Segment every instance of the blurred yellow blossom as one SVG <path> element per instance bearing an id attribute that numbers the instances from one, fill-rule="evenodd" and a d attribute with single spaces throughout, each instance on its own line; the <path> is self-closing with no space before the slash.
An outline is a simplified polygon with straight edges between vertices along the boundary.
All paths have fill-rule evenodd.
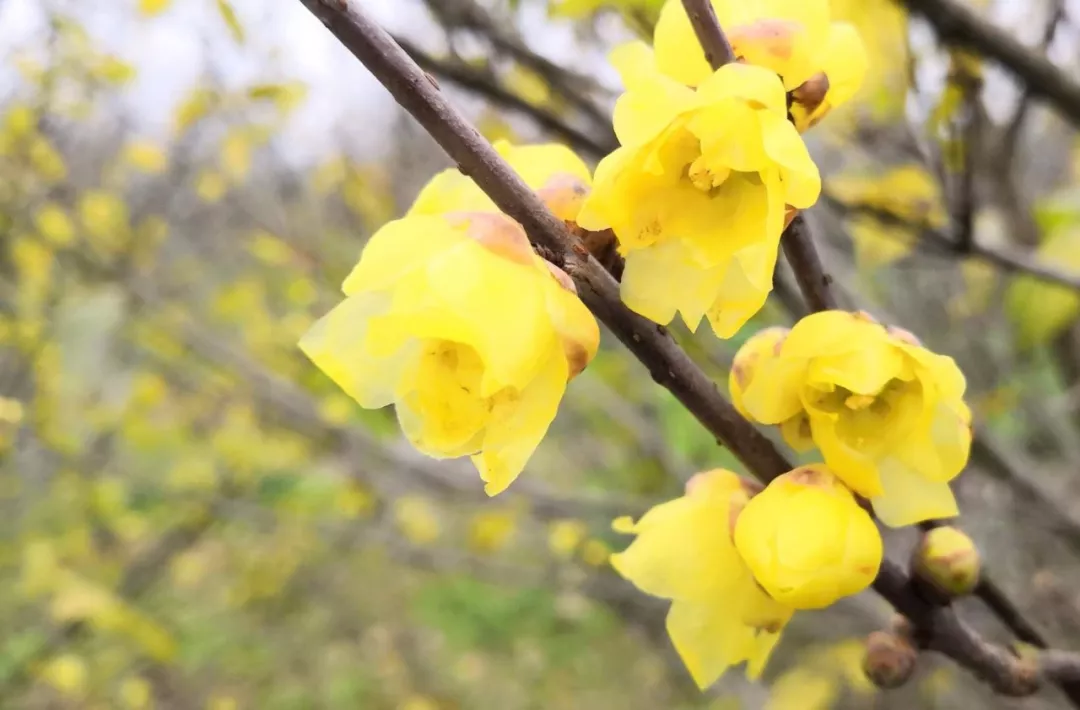
<path id="1" fill-rule="evenodd" d="M 395 524 L 407 540 L 415 544 L 428 544 L 436 540 L 441 532 L 438 516 L 430 501 L 418 496 L 405 496 L 394 501 L 392 507 Z"/>
<path id="2" fill-rule="evenodd" d="M 85 660 L 79 655 L 72 653 L 65 653 L 49 659 L 39 673 L 41 678 L 61 693 L 70 697 L 80 697 L 86 692 L 89 672 Z"/>
<path id="3" fill-rule="evenodd" d="M 38 232 L 49 242 L 58 246 L 70 245 L 75 239 L 75 226 L 62 206 L 54 202 L 46 202 L 37 212 L 34 217 L 35 226 Z"/>
<path id="4" fill-rule="evenodd" d="M 517 530 L 519 513 L 515 508 L 505 508 L 479 511 L 470 518 L 468 529 L 468 547 L 476 553 L 492 553 L 504 549 L 511 541 Z"/>
<path id="5" fill-rule="evenodd" d="M 551 522 L 548 527 L 548 548 L 557 557 L 564 559 L 570 559 L 587 535 L 588 528 L 582 521 L 570 519 L 559 519 Z"/>
<path id="6" fill-rule="evenodd" d="M 209 170 L 204 170 L 196 177 L 195 184 L 196 194 L 207 203 L 214 204 L 220 201 L 224 196 L 228 188 L 226 181 L 220 172 Z"/>
<path id="7" fill-rule="evenodd" d="M 167 168 L 167 157 L 163 149 L 157 144 L 152 141 L 144 139 L 133 140 L 126 144 L 123 150 L 123 160 L 133 168 L 143 173 L 150 174 L 160 174 Z"/>

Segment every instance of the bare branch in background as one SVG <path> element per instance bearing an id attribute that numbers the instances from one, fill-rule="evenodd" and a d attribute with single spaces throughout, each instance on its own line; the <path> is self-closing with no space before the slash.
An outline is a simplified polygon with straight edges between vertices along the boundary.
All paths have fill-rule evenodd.
<path id="1" fill-rule="evenodd" d="M 446 80 L 487 98 L 497 105 L 526 115 L 534 119 L 541 128 L 563 139 L 572 147 L 595 156 L 603 156 L 612 149 L 613 135 L 606 139 L 596 138 L 570 124 L 562 117 L 546 108 L 534 104 L 504 87 L 491 72 L 453 59 L 439 59 L 429 54 L 404 38 L 394 37 L 399 46 L 407 52 L 418 65 L 438 78 Z"/>
<path id="2" fill-rule="evenodd" d="M 1074 125 L 1080 125 L 1080 82 L 1055 65 L 1043 54 L 1019 42 L 1012 34 L 983 18 L 975 11 L 955 0 L 900 0 L 909 10 L 925 18 L 932 26 L 943 42 L 969 48 L 999 64 L 1023 82 L 1031 95 L 1048 100 Z"/>
<path id="3" fill-rule="evenodd" d="M 1007 271 L 1029 275 L 1042 280 L 1080 290 L 1080 275 L 1061 270 L 1017 250 L 983 245 L 974 242 L 971 246 L 970 255 L 987 261 Z M 943 255 L 958 254 L 957 239 L 928 225 L 901 217 L 887 210 L 868 204 L 847 203 L 827 193 L 823 193 L 821 200 L 844 215 L 865 215 L 870 216 L 887 225 L 907 228 L 928 246 Z"/>

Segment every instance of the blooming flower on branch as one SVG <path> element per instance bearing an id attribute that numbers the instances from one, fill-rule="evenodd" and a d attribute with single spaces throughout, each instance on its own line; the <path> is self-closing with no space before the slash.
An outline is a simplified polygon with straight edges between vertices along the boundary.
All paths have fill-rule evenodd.
<path id="1" fill-rule="evenodd" d="M 584 368 L 598 350 L 599 331 L 594 318 L 576 296 L 573 283 L 564 273 L 535 254 L 519 224 L 498 212 L 466 211 L 433 214 L 413 214 L 387 224 L 372 237 L 342 288 L 347 298 L 311 328 L 299 345 L 312 361 L 363 407 L 376 408 L 393 403 L 403 432 L 417 449 L 436 458 L 471 456 L 491 496 L 501 492 L 516 478 L 548 429 L 569 380 Z M 461 204 L 477 207 L 465 189 L 461 189 Z M 458 202 L 447 198 L 440 204 L 448 209 Z"/>
<path id="2" fill-rule="evenodd" d="M 770 290 L 780 236 L 789 213 L 786 206 L 801 208 L 815 203 L 820 190 L 820 176 L 799 135 L 788 121 L 784 89 L 773 72 L 757 67 L 733 64 L 722 67 L 694 90 L 655 72 L 649 49 L 640 43 L 622 46 L 612 57 L 628 88 L 615 107 L 614 128 L 622 146 L 598 164 L 593 187 L 576 221 L 589 230 L 613 229 L 626 262 L 620 291 L 626 306 L 657 323 L 668 324 L 678 312 L 693 331 L 705 315 L 719 337 L 731 337 L 763 304 Z"/>
<path id="3" fill-rule="evenodd" d="M 883 550 L 881 538 L 871 517 L 856 501 L 850 490 L 822 463 L 801 467 L 780 476 L 750 500 L 739 515 L 734 532 L 734 544 L 757 580 L 774 600 L 798 609 L 815 609 L 827 607 L 839 599 L 863 591 L 875 578 L 882 559 Z"/>
<path id="4" fill-rule="evenodd" d="M 672 601 L 666 627 L 677 651 L 700 688 L 708 687 L 730 667 L 746 661 L 748 677 L 759 676 L 783 628 L 796 609 L 818 609 L 866 588 L 875 576 L 882 557 L 882 543 L 874 523 L 845 486 L 822 464 L 798 468 L 777 478 L 754 496 L 760 486 L 742 481 L 732 472 L 716 468 L 692 478 L 683 497 L 658 505 L 629 527 L 621 522 L 616 529 L 638 536 L 624 552 L 611 555 L 612 567 L 643 591 Z"/>
<path id="5" fill-rule="evenodd" d="M 699 687 L 707 688 L 731 666 L 747 662 L 747 674 L 754 679 L 760 674 L 783 629 L 794 610 L 771 599 L 757 583 L 736 549 L 731 535 L 735 519 L 750 497 L 739 478 L 730 471 L 718 469 L 695 476 L 685 496 L 659 505 L 647 512 L 631 529 L 637 537 L 625 551 L 611 555 L 611 565 L 624 577 L 647 594 L 673 600 L 667 618 L 667 630 L 676 649 Z"/>
<path id="6" fill-rule="evenodd" d="M 785 90 L 792 93 L 792 116 L 801 133 L 814 125 L 830 111 L 850 99 L 858 90 L 867 71 L 866 52 L 859 34 L 852 24 L 830 21 L 829 0 L 711 0 L 719 21 L 727 36 L 737 60 L 766 68 L 782 78 Z M 657 66 L 667 76 L 689 86 L 699 86 L 712 74 L 681 0 L 666 0 L 653 34 Z"/>
<path id="7" fill-rule="evenodd" d="M 926 350 L 910 333 L 882 326 L 861 312 L 825 311 L 801 319 L 781 341 L 773 331 L 753 337 L 737 358 L 733 394 L 740 408 L 755 422 L 781 425 L 785 438 L 794 445 L 806 445 L 806 434 L 820 450 L 828 467 L 854 491 L 872 501 L 876 515 L 889 526 L 902 526 L 925 520 L 955 516 L 959 512 L 948 484 L 966 465 L 971 441 L 971 413 L 964 401 L 965 379 L 953 360 Z"/>

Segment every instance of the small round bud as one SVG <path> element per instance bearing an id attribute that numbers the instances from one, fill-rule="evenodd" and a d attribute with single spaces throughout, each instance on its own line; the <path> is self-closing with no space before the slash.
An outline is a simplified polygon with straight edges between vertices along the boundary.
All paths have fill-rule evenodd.
<path id="1" fill-rule="evenodd" d="M 913 674 L 917 659 L 917 650 L 907 639 L 890 632 L 874 631 L 867 637 L 863 668 L 865 674 L 878 688 L 891 689 L 899 687 L 909 680 Z"/>
<path id="2" fill-rule="evenodd" d="M 933 590 L 950 598 L 967 595 L 972 592 L 979 582 L 980 566 L 980 557 L 974 542 L 963 532 L 951 526 L 941 526 L 926 532 L 915 552 L 912 567 L 917 577 L 929 585 Z"/>

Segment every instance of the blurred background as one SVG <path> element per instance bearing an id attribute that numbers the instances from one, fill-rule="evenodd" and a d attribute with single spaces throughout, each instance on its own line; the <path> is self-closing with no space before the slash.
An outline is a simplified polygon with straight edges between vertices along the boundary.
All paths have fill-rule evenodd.
<path id="1" fill-rule="evenodd" d="M 606 566 L 608 554 L 624 546 L 609 521 L 680 494 L 683 481 L 699 469 L 740 467 L 607 333 L 596 361 L 572 383 L 552 431 L 510 491 L 489 501 L 469 463 L 427 461 L 402 442 L 392 411 L 362 411 L 307 362 L 295 346 L 300 334 L 339 299 L 338 287 L 373 230 L 405 210 L 423 182 L 449 162 L 297 0 L 0 0 L 0 709 L 410 710 L 1065 707 L 1052 688 L 1027 701 L 1004 701 L 941 660 L 923 655 L 916 679 L 901 690 L 876 693 L 859 672 L 862 637 L 889 622 L 890 609 L 870 593 L 795 619 L 759 685 L 734 672 L 707 693 L 698 692 L 666 641 L 663 604 L 639 594 Z M 995 577 L 1058 647 L 1080 650 L 1080 328 L 1080 157 L 1071 127 L 1001 71 L 947 47 L 888 0 L 833 0 L 834 13 L 861 28 L 873 66 L 861 94 L 807 136 L 826 181 L 825 196 L 811 214 L 827 267 L 847 303 L 909 329 L 964 368 L 979 431 L 970 466 L 957 483 L 965 529 L 976 538 Z M 566 142 L 592 163 L 614 147 L 609 115 L 620 85 L 604 56 L 616 43 L 649 34 L 660 0 L 362 0 L 491 139 Z M 1080 3 L 1011 0 L 974 3 L 986 15 L 1076 76 Z M 723 388 L 734 350 L 756 329 L 798 317 L 801 302 L 784 267 L 767 307 L 731 342 L 674 327 L 676 335 Z M 975 602 L 962 602 L 961 611 L 997 641 L 1010 638 Z M 905 556 L 915 537 L 905 532 L 888 540 L 893 555 Z M 1037 258 L 1057 271 L 1038 278 L 1026 272 Z"/>

